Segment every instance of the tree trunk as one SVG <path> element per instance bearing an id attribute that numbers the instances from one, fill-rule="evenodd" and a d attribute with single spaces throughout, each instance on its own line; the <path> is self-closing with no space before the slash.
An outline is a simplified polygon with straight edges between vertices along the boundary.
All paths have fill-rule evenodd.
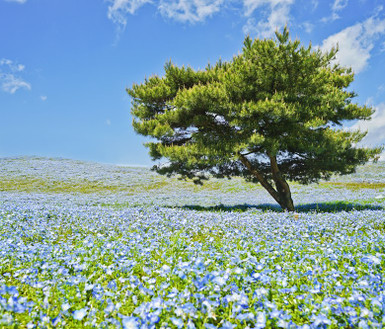
<path id="1" fill-rule="evenodd" d="M 277 192 L 278 192 L 280 200 L 279 204 L 280 204 L 283 209 L 290 211 L 295 211 L 294 206 L 293 200 L 292 200 L 290 188 L 279 169 L 276 158 L 277 157 L 269 155 L 271 164 L 271 168 L 273 179 L 275 183 Z"/>
<path id="2" fill-rule="evenodd" d="M 290 188 L 289 190 L 284 192 L 285 193 L 280 193 L 280 201 L 279 203 L 282 208 L 282 209 L 292 212 L 296 211 L 295 210 L 293 200 L 292 201 L 291 195 Z"/>
<path id="3" fill-rule="evenodd" d="M 266 180 L 260 172 L 253 168 L 249 160 L 243 155 L 239 153 L 239 157 L 242 163 L 243 163 L 253 176 L 255 176 L 261 184 L 280 206 L 284 210 L 291 211 L 295 211 L 293 201 L 292 201 L 290 188 L 280 172 L 276 161 L 275 157 L 270 157 L 273 179 L 276 185 L 276 189 Z"/>

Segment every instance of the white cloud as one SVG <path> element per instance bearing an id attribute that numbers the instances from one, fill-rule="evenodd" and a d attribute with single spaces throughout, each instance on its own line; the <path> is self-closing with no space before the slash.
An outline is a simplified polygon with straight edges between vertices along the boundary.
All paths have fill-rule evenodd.
<path id="1" fill-rule="evenodd" d="M 342 10 L 346 7 L 347 7 L 348 3 L 349 0 L 334 0 L 334 2 L 331 6 L 332 12 L 330 16 L 322 18 L 321 21 L 325 23 L 339 19 L 340 19 L 340 16 L 338 14 L 338 12 Z"/>
<path id="2" fill-rule="evenodd" d="M 306 33 L 310 33 L 312 32 L 314 28 L 314 24 L 313 24 L 309 22 L 303 22 L 305 23 L 301 23 L 303 24 L 301 25 L 303 29 L 304 29 Z"/>
<path id="3" fill-rule="evenodd" d="M 106 0 L 112 4 L 108 8 L 108 18 L 118 25 L 120 30 L 124 29 L 127 23 L 127 14 L 134 14 L 139 8 L 148 3 L 155 5 L 161 14 L 162 16 L 184 22 L 188 22 L 192 23 L 202 21 L 207 17 L 209 17 L 220 10 L 224 0 L 179 0 L 175 1 L 169 0 L 160 0 L 156 1 L 150 0 Z"/>
<path id="4" fill-rule="evenodd" d="M 136 12 L 141 7 L 146 4 L 153 4 L 163 17 L 173 19 L 177 21 L 193 23 L 200 22 L 220 11 L 227 4 L 231 2 L 235 3 L 239 3 L 243 5 L 244 13 L 248 20 L 243 29 L 245 33 L 256 34 L 262 37 L 267 37 L 272 36 L 275 31 L 282 28 L 289 20 L 290 7 L 296 0 L 233 0 L 229 1 L 221 0 L 104 0 L 110 3 L 108 10 L 108 18 L 112 20 L 118 27 L 118 32 L 123 31 L 127 23 L 127 16 Z M 261 13 L 262 19 L 258 16 L 258 21 L 252 16 L 256 10 L 261 8 L 263 9 Z M 313 7 L 317 5 L 317 0 L 312 0 Z"/>
<path id="5" fill-rule="evenodd" d="M 372 117 L 371 121 L 359 121 L 353 125 L 350 129 L 355 130 L 359 129 L 362 131 L 368 131 L 366 136 L 360 144 L 371 147 L 378 146 L 385 144 L 385 103 L 381 103 L 375 107 L 375 112 Z M 382 153 L 382 160 L 385 160 L 385 153 Z"/>
<path id="6" fill-rule="evenodd" d="M 339 11 L 345 8 L 348 4 L 348 0 L 335 0 L 332 6 L 332 9 L 334 12 Z"/>
<path id="7" fill-rule="evenodd" d="M 2 58 L 4 59 L 0 59 L 0 66 L 4 66 L 8 67 L 9 70 L 13 72 L 20 72 L 24 70 L 25 68 L 25 66 L 21 64 L 17 64 L 12 61 L 8 59 Z"/>
<path id="8" fill-rule="evenodd" d="M 159 6 L 159 10 L 162 16 L 174 19 L 178 21 L 185 22 L 196 23 L 194 22 L 204 21 L 206 17 L 209 17 L 220 10 L 225 0 L 180 0 L 176 1 L 164 0 L 160 0 Z"/>
<path id="9" fill-rule="evenodd" d="M 339 49 L 336 60 L 342 65 L 352 67 L 354 72 L 358 73 L 364 70 L 367 66 L 373 49 L 378 38 L 385 33 L 385 19 L 378 19 L 376 14 L 365 21 L 346 28 L 343 30 L 331 36 L 324 40 L 321 49 L 324 51 L 330 50 L 334 46 L 338 45 Z"/>
<path id="10" fill-rule="evenodd" d="M 272 36 L 276 30 L 279 30 L 288 23 L 289 19 L 290 10 L 290 6 L 294 3 L 294 0 L 243 0 L 245 11 L 245 15 L 249 18 L 246 24 L 243 28 L 243 32 L 246 34 L 257 34 L 258 36 L 263 38 Z M 261 7 L 267 7 L 267 16 L 265 20 L 260 20 L 257 22 L 256 18 L 250 17 L 255 11 Z"/>
<path id="11" fill-rule="evenodd" d="M 0 88 L 5 92 L 9 93 L 14 94 L 18 89 L 23 88 L 30 90 L 31 89 L 31 85 L 20 77 L 17 74 L 23 71 L 25 67 L 24 65 L 14 63 L 14 62 L 8 59 L 0 59 Z"/>
<path id="12" fill-rule="evenodd" d="M 29 90 L 31 89 L 31 85 L 20 78 L 13 76 L 15 75 L 9 74 L 1 74 L 0 72 L 0 77 L 1 89 L 6 92 L 13 94 L 19 89 L 21 88 L 25 88 Z"/>
<path id="13" fill-rule="evenodd" d="M 106 123 L 109 127 L 111 125 L 111 121 L 112 120 L 108 119 L 107 118 Z"/>
<path id="14" fill-rule="evenodd" d="M 6 0 L 4 1 L 10 2 L 14 2 L 22 4 L 26 2 L 28 0 Z"/>
<path id="15" fill-rule="evenodd" d="M 40 96 L 40 98 L 42 101 L 46 101 L 47 100 L 47 96 Z"/>
<path id="16" fill-rule="evenodd" d="M 133 14 L 141 7 L 145 4 L 153 2 L 150 0 L 106 0 L 112 4 L 108 8 L 108 15 L 107 13 L 108 18 L 112 20 L 116 24 L 118 25 L 120 30 L 124 30 L 127 23 L 127 14 Z"/>
<path id="17" fill-rule="evenodd" d="M 245 9 L 245 14 L 246 16 L 250 16 L 257 9 L 263 6 L 269 5 L 272 8 L 278 7 L 276 6 L 291 5 L 294 1 L 292 0 L 243 0 L 243 4 Z"/>

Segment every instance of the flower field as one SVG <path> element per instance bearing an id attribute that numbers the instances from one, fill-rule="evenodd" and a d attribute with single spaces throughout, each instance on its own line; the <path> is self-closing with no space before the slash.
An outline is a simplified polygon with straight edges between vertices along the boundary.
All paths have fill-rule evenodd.
<path id="1" fill-rule="evenodd" d="M 210 181 L 202 187 L 172 178 L 161 177 L 147 169 L 89 163 L 58 159 L 34 158 L 2 158 L 0 162 L 0 328 L 257 328 L 384 328 L 385 321 L 385 163 L 371 164 L 359 169 L 356 174 L 308 186 L 292 185 L 294 202 L 299 207 L 296 214 L 281 212 L 261 187 L 246 183 L 239 179 Z"/>

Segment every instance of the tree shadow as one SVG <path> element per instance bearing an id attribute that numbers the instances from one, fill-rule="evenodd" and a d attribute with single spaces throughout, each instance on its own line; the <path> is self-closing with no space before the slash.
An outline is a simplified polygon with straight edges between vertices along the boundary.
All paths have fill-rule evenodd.
<path id="1" fill-rule="evenodd" d="M 339 201 L 334 202 L 326 202 L 318 203 L 302 204 L 295 207 L 295 212 L 300 213 L 310 213 L 314 212 L 321 213 L 333 213 L 346 211 L 347 212 L 355 210 L 355 211 L 370 210 L 385 210 L 382 206 L 377 205 L 354 203 L 356 202 Z M 180 206 L 180 208 L 185 209 L 201 211 L 226 212 L 244 212 L 252 209 L 259 210 L 264 212 L 268 211 L 279 212 L 277 213 L 284 212 L 279 205 L 271 204 L 249 205 L 251 204 L 236 205 L 232 205 L 232 206 L 220 204 L 221 205 L 211 206 L 189 205 Z"/>

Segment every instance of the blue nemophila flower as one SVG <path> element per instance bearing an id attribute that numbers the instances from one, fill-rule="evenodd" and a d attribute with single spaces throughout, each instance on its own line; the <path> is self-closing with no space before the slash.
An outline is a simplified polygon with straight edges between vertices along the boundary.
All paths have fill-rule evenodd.
<path id="1" fill-rule="evenodd" d="M 258 312 L 256 319 L 255 329 L 256 328 L 265 328 L 266 324 L 266 316 L 264 312 Z"/>
<path id="2" fill-rule="evenodd" d="M 122 323 L 123 329 L 139 329 L 140 327 L 140 325 L 138 320 L 136 317 L 132 317 L 124 316 L 122 318 Z"/>
<path id="3" fill-rule="evenodd" d="M 303 325 L 298 327 L 298 328 L 303 329 L 312 329 L 310 325 L 306 324 Z"/>
<path id="4" fill-rule="evenodd" d="M 183 303 L 180 307 L 183 313 L 189 316 L 190 317 L 195 317 L 196 315 L 197 310 L 193 303 L 186 303 L 184 305 Z"/>
<path id="5" fill-rule="evenodd" d="M 228 275 L 224 275 L 222 276 L 218 275 L 217 277 L 216 275 L 212 281 L 214 283 L 220 286 L 221 286 L 225 285 L 228 279 Z"/>
<path id="6" fill-rule="evenodd" d="M 289 328 L 290 324 L 291 323 L 281 318 L 278 321 L 277 326 L 280 328 L 285 328 L 283 329 Z"/>
<path id="7" fill-rule="evenodd" d="M 115 306 L 114 303 L 111 302 L 111 300 L 108 300 L 107 305 L 104 310 L 104 311 L 107 315 L 114 311 L 115 310 Z"/>
<path id="8" fill-rule="evenodd" d="M 87 291 L 94 290 L 92 289 L 96 286 L 94 284 L 90 284 L 86 283 L 85 286 L 84 290 Z"/>
<path id="9" fill-rule="evenodd" d="M 107 287 L 108 289 L 113 290 L 115 291 L 117 288 L 117 284 L 115 280 L 111 280 L 108 284 Z"/>
<path id="10" fill-rule="evenodd" d="M 51 320 L 51 323 L 53 327 L 54 327 L 58 326 L 61 321 L 61 319 L 60 315 L 56 317 Z"/>
<path id="11" fill-rule="evenodd" d="M 236 316 L 236 320 L 237 319 L 241 321 L 249 320 L 253 320 L 255 317 L 255 315 L 253 313 L 249 312 L 247 313 L 242 313 Z"/>
<path id="12" fill-rule="evenodd" d="M 71 308 L 71 305 L 69 303 L 65 303 L 61 305 L 61 307 L 63 311 L 64 312 L 65 312 Z"/>
<path id="13" fill-rule="evenodd" d="M 83 320 L 83 319 L 87 314 L 87 312 L 88 308 L 82 308 L 82 309 L 74 311 L 73 313 L 73 317 L 75 320 L 79 320 L 79 321 Z"/>
<path id="14" fill-rule="evenodd" d="M 46 314 L 41 314 L 40 319 L 41 323 L 44 324 L 48 324 L 50 321 L 51 323 L 51 321 L 50 317 Z"/>
<path id="15" fill-rule="evenodd" d="M 381 259 L 373 255 L 366 255 L 360 260 L 363 262 L 367 263 L 371 265 L 377 265 L 381 264 Z"/>
<path id="16" fill-rule="evenodd" d="M 0 306 L 6 310 L 10 312 L 19 313 L 23 313 L 27 311 L 28 307 L 25 299 L 14 297 L 9 297 L 7 301 L 5 298 L 0 298 Z"/>
<path id="17" fill-rule="evenodd" d="M 382 300 L 381 302 L 380 298 L 372 298 L 371 301 L 371 308 L 374 313 L 379 314 L 382 312 L 384 312 L 385 307 L 385 303 L 384 296 L 382 296 Z"/>
<path id="18" fill-rule="evenodd" d="M 319 314 L 314 320 L 313 324 L 316 328 L 320 326 L 329 325 L 331 324 L 331 320 L 327 318 L 324 314 Z"/>
<path id="19" fill-rule="evenodd" d="M 19 294 L 18 290 L 16 286 L 10 286 L 2 285 L 4 286 L 0 287 L 0 295 L 3 295 L 7 294 L 11 295 L 18 298 Z"/>
<path id="20" fill-rule="evenodd" d="M 160 316 L 161 312 L 162 311 L 158 310 L 153 313 L 148 314 L 146 319 L 149 324 L 149 325 L 153 325 L 157 324 L 160 320 L 159 314 Z"/>
<path id="21" fill-rule="evenodd" d="M 363 329 L 369 329 L 370 327 L 365 319 L 361 319 L 358 324 L 358 328 Z"/>
<path id="22" fill-rule="evenodd" d="M 182 328 L 184 325 L 184 323 L 182 319 L 181 318 L 171 317 L 170 319 L 172 323 L 176 326 L 178 327 L 176 328 Z"/>
<path id="23" fill-rule="evenodd" d="M 241 322 L 241 326 L 260 327 L 267 326 L 268 317 L 276 327 L 316 328 L 314 324 L 319 319 L 319 327 L 329 326 L 314 315 L 323 313 L 336 326 L 362 327 L 365 322 L 369 325 L 381 324 L 384 310 L 382 261 L 385 253 L 384 210 L 373 210 L 326 213 L 302 213 L 296 221 L 288 214 L 252 209 L 241 212 L 226 211 L 216 212 L 164 207 L 166 199 L 160 199 L 158 195 L 146 192 L 129 196 L 117 193 L 84 195 L 35 193 L 27 194 L 0 192 L 0 274 L 0 318 L 12 313 L 12 321 L 22 327 L 29 323 L 41 325 L 54 325 L 58 310 L 60 319 L 56 327 L 79 325 L 72 310 L 86 309 L 84 325 L 96 327 L 122 327 L 124 318 L 132 328 L 147 328 L 175 326 L 169 318 L 181 319 L 186 327 L 195 328 L 208 319 L 215 327 L 232 326 L 228 321 Z M 188 200 L 176 189 L 163 192 L 169 202 L 204 205 L 217 200 L 230 205 L 247 202 L 250 193 L 225 193 L 221 190 L 206 194 L 186 193 Z M 352 199 L 375 195 L 339 189 L 338 194 L 313 185 L 304 189 L 297 187 L 293 194 L 298 202 L 305 202 L 309 195 L 326 201 L 341 197 Z M 67 171 L 68 177 L 88 177 L 98 182 L 105 176 L 114 181 L 116 173 L 110 168 L 87 170 L 85 174 L 70 165 L 71 171 L 58 170 L 58 176 Z M 139 170 L 137 175 L 129 176 L 139 182 L 149 178 Z M 257 190 L 250 202 L 264 202 Z M 299 317 L 311 324 L 300 326 L 294 322 Z M 124 203 L 124 207 L 107 206 Z M 120 184 L 125 178 L 120 178 L 115 181 Z M 0 179 L 4 167 L 0 166 Z M 147 206 L 151 201 L 157 206 Z"/>
<path id="24" fill-rule="evenodd" d="M 205 328 L 208 329 L 216 329 L 218 328 L 214 325 L 209 323 L 205 323 Z"/>
<path id="25" fill-rule="evenodd" d="M 229 322 L 230 321 L 226 321 L 222 323 L 221 327 L 218 328 L 222 329 L 232 329 L 236 328 L 236 325 Z"/>
<path id="26" fill-rule="evenodd" d="M 12 315 L 6 313 L 5 315 L 4 313 L 0 319 L 0 324 L 7 325 L 5 326 L 10 326 L 14 323 L 14 319 Z"/>

